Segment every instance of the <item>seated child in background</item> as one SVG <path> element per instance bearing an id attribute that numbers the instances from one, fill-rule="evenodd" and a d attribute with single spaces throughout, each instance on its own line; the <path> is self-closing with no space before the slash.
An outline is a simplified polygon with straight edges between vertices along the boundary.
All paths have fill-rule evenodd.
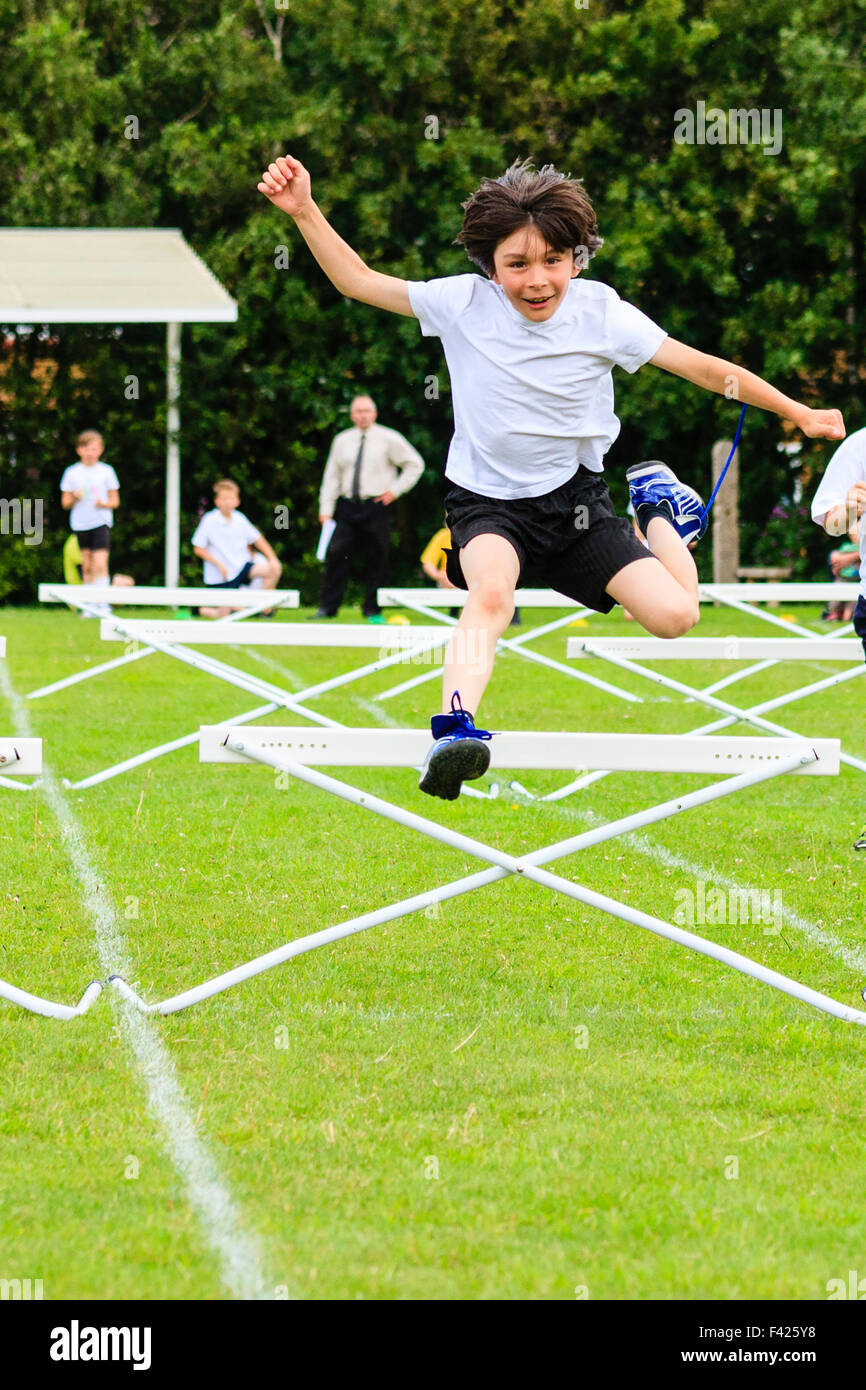
<path id="1" fill-rule="evenodd" d="M 239 509 L 240 492 L 236 482 L 222 478 L 213 485 L 215 508 L 202 517 L 192 537 L 194 552 L 204 563 L 204 583 L 206 587 L 217 589 L 238 589 L 247 585 L 251 579 L 261 578 L 263 590 L 274 589 L 279 579 L 282 567 L 271 546 L 257 529 Z M 234 610 L 224 607 L 204 607 L 199 610 L 202 617 L 216 619 L 228 616 Z M 250 557 L 250 547 L 261 552 L 263 559 L 253 561 Z"/>

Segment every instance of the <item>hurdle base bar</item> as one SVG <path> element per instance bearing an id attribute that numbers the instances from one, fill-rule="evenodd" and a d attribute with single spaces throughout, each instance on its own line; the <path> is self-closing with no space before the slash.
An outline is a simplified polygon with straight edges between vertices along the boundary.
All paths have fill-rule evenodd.
<path id="1" fill-rule="evenodd" d="M 834 739 L 800 740 L 748 737 L 712 738 L 669 735 L 628 735 L 593 733 L 513 732 L 496 734 L 491 741 L 491 768 L 581 770 L 606 770 L 725 775 L 800 759 L 796 772 L 806 775 L 838 775 L 840 742 Z M 239 729 L 227 727 L 227 723 L 200 727 L 200 762 L 240 762 L 263 753 L 308 766 L 417 767 L 423 763 L 432 737 L 427 730 L 288 727 L 273 726 Z"/>

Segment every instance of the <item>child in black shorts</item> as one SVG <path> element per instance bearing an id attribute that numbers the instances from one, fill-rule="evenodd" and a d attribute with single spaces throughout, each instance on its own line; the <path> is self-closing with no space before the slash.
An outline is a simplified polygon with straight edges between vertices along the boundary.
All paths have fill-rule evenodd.
<path id="1" fill-rule="evenodd" d="M 294 157 L 278 157 L 263 174 L 258 189 L 293 218 L 320 265 L 342 295 L 420 320 L 422 334 L 441 338 L 450 372 L 455 424 L 447 465 L 446 519 L 453 545 L 447 576 L 469 594 L 445 656 L 442 712 L 430 721 L 434 741 L 422 771 L 421 790 L 446 799 L 457 798 L 463 779 L 479 777 L 489 765 L 489 733 L 475 728 L 473 718 L 492 671 L 495 648 L 513 615 L 515 590 L 522 581 L 546 585 L 604 613 L 620 602 L 655 636 L 676 637 L 693 627 L 699 616 L 697 572 L 687 543 L 703 534 L 706 523 L 699 497 L 663 464 L 637 465 L 628 471 L 630 495 L 650 552 L 613 509 L 603 477 L 603 458 L 621 428 L 613 408 L 612 367 L 634 372 L 648 362 L 705 388 L 792 419 L 807 436 L 843 438 L 842 414 L 799 405 L 747 370 L 669 339 L 665 331 L 601 281 L 577 279 L 600 244 L 593 207 L 581 184 L 548 166 L 539 171 L 517 162 L 498 180 L 485 179 L 467 202 L 458 242 L 483 272 L 413 283 L 374 271 L 338 236 L 312 199 L 309 172 Z"/>

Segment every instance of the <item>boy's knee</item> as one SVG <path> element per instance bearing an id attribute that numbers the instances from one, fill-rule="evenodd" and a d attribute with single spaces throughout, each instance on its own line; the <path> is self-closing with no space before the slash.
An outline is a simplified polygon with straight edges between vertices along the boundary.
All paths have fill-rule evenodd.
<path id="1" fill-rule="evenodd" d="M 514 592 L 509 584 L 493 579 L 484 582 L 478 589 L 474 591 L 473 596 L 489 617 L 501 619 L 506 625 L 513 614 L 514 606 Z"/>
<path id="2" fill-rule="evenodd" d="M 700 615 L 699 603 L 684 594 L 682 600 L 669 600 L 657 615 L 653 627 L 654 635 L 667 639 L 671 639 L 683 636 L 697 625 Z"/>

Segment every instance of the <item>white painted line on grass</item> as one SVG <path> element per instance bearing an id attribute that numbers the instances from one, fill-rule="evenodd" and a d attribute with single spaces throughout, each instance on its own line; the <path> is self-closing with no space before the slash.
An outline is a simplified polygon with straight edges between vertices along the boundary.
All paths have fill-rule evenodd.
<path id="1" fill-rule="evenodd" d="M 214 1156 L 196 1132 L 196 1125 L 170 1055 L 150 1019 L 112 993 L 112 1001 L 134 1054 L 151 1111 L 163 1133 L 164 1145 L 175 1167 L 185 1181 L 190 1202 L 196 1212 L 208 1243 L 219 1258 L 222 1284 L 236 1298 L 245 1300 L 271 1298 L 262 1270 L 261 1258 L 256 1240 L 243 1230 L 240 1213 L 220 1176 Z M 44 763 L 40 788 L 59 826 L 62 844 L 80 883 L 83 901 L 94 922 L 97 951 L 103 975 L 118 974 L 131 978 L 132 970 L 111 898 L 93 863 L 81 829 L 50 767 Z M 10 706 L 16 733 L 22 738 L 31 736 L 28 711 L 12 686 L 5 666 L 0 665 L 0 686 Z"/>

